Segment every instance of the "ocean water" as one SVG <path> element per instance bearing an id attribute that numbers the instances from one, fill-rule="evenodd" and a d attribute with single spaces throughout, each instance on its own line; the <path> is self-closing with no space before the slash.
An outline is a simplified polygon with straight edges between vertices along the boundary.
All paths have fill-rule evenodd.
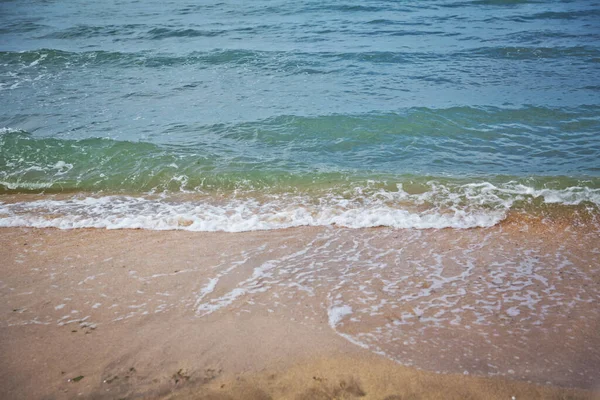
<path id="1" fill-rule="evenodd" d="M 600 2 L 591 0 L 545 2 L 510 0 L 453 1 L 449 0 L 413 1 L 204 1 L 197 4 L 180 1 L 15 1 L 0 1 L 0 226 L 131 228 L 241 231 L 305 226 L 421 228 L 456 228 L 489 227 L 500 223 L 513 213 L 597 218 L 600 201 Z"/>

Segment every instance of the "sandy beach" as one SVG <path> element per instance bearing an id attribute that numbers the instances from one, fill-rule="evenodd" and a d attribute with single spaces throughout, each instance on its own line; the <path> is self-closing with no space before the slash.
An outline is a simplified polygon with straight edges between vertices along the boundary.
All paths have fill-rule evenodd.
<path id="1" fill-rule="evenodd" d="M 180 400 L 442 399 L 555 400 L 600 399 L 600 1 L 462 0 L 396 1 L 299 0 L 131 1 L 1 0 L 0 5 L 0 400 L 143 399 Z"/>
<path id="2" fill-rule="evenodd" d="M 573 235 L 573 227 L 528 222 L 528 232 L 517 222 L 511 222 L 486 230 L 395 231 L 386 229 L 348 230 L 333 228 L 306 228 L 234 234 L 128 230 L 68 230 L 13 228 L 0 230 L 0 295 L 2 299 L 0 397 L 9 399 L 132 398 L 290 399 L 363 398 L 370 399 L 463 398 L 598 398 L 600 375 L 600 318 L 597 303 L 600 278 L 597 234 L 582 227 Z M 509 260 L 526 256 L 538 262 L 511 264 Z M 411 265 L 417 258 L 427 271 Z M 486 311 L 497 297 L 499 306 Z M 458 257 L 469 253 L 468 263 Z M 456 297 L 452 304 L 441 301 Z"/>

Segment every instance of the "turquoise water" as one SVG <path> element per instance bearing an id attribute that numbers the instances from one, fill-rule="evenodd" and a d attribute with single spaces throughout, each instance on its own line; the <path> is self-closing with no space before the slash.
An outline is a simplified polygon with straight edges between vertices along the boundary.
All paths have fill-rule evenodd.
<path id="1" fill-rule="evenodd" d="M 60 1 L 0 2 L 0 195 L 39 194 L 34 200 L 2 202 L 0 225 L 127 227 L 126 218 L 142 221 L 135 227 L 228 230 L 263 229 L 303 225 L 339 224 L 348 226 L 445 227 L 490 226 L 502 220 L 510 209 L 558 204 L 596 209 L 600 201 L 600 2 L 579 0 L 556 2 L 520 1 L 306 1 L 204 2 L 198 6 L 178 1 L 110 2 Z"/>

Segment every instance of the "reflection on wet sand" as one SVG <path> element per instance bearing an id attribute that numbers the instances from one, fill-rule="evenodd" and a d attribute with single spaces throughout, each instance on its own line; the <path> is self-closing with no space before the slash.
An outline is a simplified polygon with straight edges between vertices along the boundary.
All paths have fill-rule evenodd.
<path id="1" fill-rule="evenodd" d="M 493 228 L 461 230 L 397 230 L 389 229 L 301 228 L 240 234 L 136 231 L 3 229 L 0 236 L 2 257 L 6 262 L 0 284 L 4 318 L 1 325 L 4 338 L 35 330 L 93 338 L 110 331 L 116 337 L 134 335 L 130 327 L 156 324 L 166 331 L 183 329 L 200 340 L 199 350 L 208 344 L 200 339 L 206 326 L 221 326 L 226 320 L 233 324 L 215 336 L 214 343 L 230 341 L 235 324 L 253 324 L 260 332 L 253 339 L 262 340 L 284 326 L 289 330 L 277 337 L 288 337 L 288 344 L 275 340 L 272 357 L 292 360 L 298 355 L 288 348 L 297 346 L 301 355 L 312 354 L 307 348 L 300 349 L 309 336 L 317 349 L 348 349 L 380 355 L 399 364 L 436 372 L 504 378 L 529 382 L 590 389 L 600 380 L 600 309 L 596 306 L 600 296 L 600 238 L 595 224 L 567 224 L 557 221 L 514 217 Z M 246 360 L 248 372 L 256 361 Z M 301 328 L 313 332 L 299 334 Z M 4 380 L 11 375 L 3 370 Z"/>

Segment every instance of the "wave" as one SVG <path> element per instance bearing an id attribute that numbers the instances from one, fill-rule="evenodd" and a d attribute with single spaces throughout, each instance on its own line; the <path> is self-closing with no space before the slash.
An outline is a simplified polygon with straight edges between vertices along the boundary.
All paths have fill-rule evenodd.
<path id="1" fill-rule="evenodd" d="M 53 49 L 42 49 L 22 52 L 0 51 L 0 63 L 7 67 L 16 67 L 27 68 L 35 65 L 46 68 L 61 68 L 80 66 L 91 67 L 122 66 L 152 68 L 188 65 L 207 66 L 231 65 L 236 66 L 250 66 L 297 74 L 305 74 L 307 70 L 327 73 L 355 62 L 371 64 L 401 64 L 427 62 L 459 61 L 486 58 L 493 60 L 512 59 L 524 60 L 529 59 L 559 59 L 572 58 L 592 62 L 600 57 L 600 50 L 591 46 L 562 46 L 554 47 L 532 46 L 490 46 L 471 49 L 467 51 L 436 52 L 384 51 L 352 52 L 301 52 L 218 49 L 202 52 L 192 52 L 186 55 L 178 55 L 148 51 L 130 52 L 96 51 L 72 52 Z M 162 28 L 149 31 L 150 38 L 157 39 L 171 37 L 200 36 L 210 36 L 219 35 L 217 31 L 171 30 Z M 428 33 L 423 31 L 407 32 L 389 31 L 388 35 L 422 35 Z"/>
<path id="2" fill-rule="evenodd" d="M 540 0 L 473 0 L 469 1 L 461 1 L 444 4 L 440 4 L 440 7 L 449 8 L 462 8 L 472 6 L 495 6 L 493 7 L 505 6 L 514 7 L 523 4 L 527 4 L 540 3 Z"/>
<path id="3" fill-rule="evenodd" d="M 30 192 L 101 191 L 134 193 L 233 190 L 259 190 L 294 191 L 296 187 L 346 187 L 368 181 L 395 182 L 439 180 L 448 181 L 458 177 L 501 183 L 535 177 L 541 182 L 536 188 L 542 188 L 547 181 L 557 180 L 564 183 L 559 189 L 578 185 L 578 180 L 597 179 L 599 172 L 597 161 L 600 156 L 600 139 L 597 134 L 600 125 L 599 106 L 583 106 L 575 108 L 524 107 L 519 109 L 456 107 L 444 109 L 412 108 L 391 113 L 309 116 L 280 116 L 261 120 L 227 124 L 175 124 L 156 134 L 157 142 L 126 141 L 102 138 L 38 137 L 10 127 L 0 131 L 0 192 Z M 161 138 L 167 138 L 169 142 L 161 143 Z"/>
<path id="4" fill-rule="evenodd" d="M 165 196 L 114 196 L 86 197 L 78 195 L 65 199 L 42 199 L 0 204 L 0 227 L 26 227 L 71 229 L 84 228 L 213 231 L 234 232 L 279 229 L 304 226 L 338 226 L 352 228 L 388 227 L 399 229 L 441 229 L 446 228 L 463 229 L 493 226 L 505 219 L 518 203 L 522 207 L 534 204 L 572 206 L 587 204 L 587 210 L 597 215 L 600 204 L 600 190 L 586 187 L 571 187 L 564 189 L 538 189 L 515 183 L 498 186 L 485 182 L 453 186 L 430 182 L 427 190 L 413 193 L 407 192 L 401 184 L 394 191 L 359 186 L 346 194 L 322 193 L 318 196 L 283 194 L 255 197 L 236 194 L 225 197 L 198 196 L 185 199 L 171 199 Z"/>
<path id="5" fill-rule="evenodd" d="M 407 161 L 407 171 L 414 171 L 418 155 L 447 140 L 454 145 L 458 158 L 448 157 L 455 163 L 468 163 L 457 143 L 464 139 L 480 169 L 484 157 L 490 158 L 494 155 L 485 151 L 478 156 L 471 152 L 480 140 L 488 142 L 496 135 L 502 141 L 513 140 L 502 160 L 506 164 L 524 138 L 523 131 L 550 124 L 548 118 L 560 122 L 560 129 L 539 131 L 540 139 L 530 141 L 535 150 L 545 152 L 544 136 L 555 135 L 547 145 L 553 149 L 557 140 L 566 145 L 570 140 L 588 147 L 587 157 L 598 160 L 592 142 L 598 123 L 596 107 L 556 110 L 537 108 L 524 110 L 480 109 L 462 107 L 442 110 L 410 109 L 401 114 L 305 117 L 283 116 L 264 121 L 206 126 L 196 142 L 190 141 L 188 129 L 182 134 L 189 142 L 177 146 L 94 138 L 78 140 L 36 137 L 24 131 L 5 129 L 0 137 L 0 194 L 41 193 L 49 197 L 53 193 L 77 192 L 72 198 L 57 200 L 44 199 L 0 204 L 0 226 L 54 227 L 64 229 L 93 227 L 104 228 L 177 229 L 207 231 L 234 231 L 277 229 L 301 226 L 342 226 L 354 228 L 385 226 L 396 228 L 466 228 L 494 226 L 513 211 L 539 212 L 555 205 L 562 207 L 582 207 L 597 213 L 600 205 L 600 178 L 594 176 L 574 178 L 562 176 L 477 176 L 467 173 L 460 177 L 393 172 L 388 168 L 394 141 L 399 138 L 416 147 Z M 354 161 L 363 166 L 377 154 L 382 156 L 367 169 L 351 168 Z M 495 129 L 506 126 L 518 128 L 512 137 L 509 131 L 490 133 Z M 334 165 L 326 165 L 334 151 L 342 152 Z M 566 148 L 580 161 L 583 154 L 573 146 Z M 549 158 L 532 161 L 542 165 L 557 162 Z M 369 148 L 384 149 L 383 153 L 369 153 Z M 138 195 L 105 195 L 101 193 L 133 193 Z M 428 163 L 432 160 L 430 151 L 423 160 Z M 450 149 L 443 146 L 441 150 L 447 155 Z M 561 162 L 571 162 L 559 154 Z"/>
<path id="6" fill-rule="evenodd" d="M 8 34 L 33 32 L 45 29 L 49 26 L 30 21 L 2 21 L 4 22 L 0 29 L 0 35 Z"/>
<path id="7" fill-rule="evenodd" d="M 82 24 L 42 35 L 37 38 L 42 39 L 86 39 L 103 36 L 132 35 L 145 25 L 141 24 L 105 25 L 99 26 Z"/>
<path id="8" fill-rule="evenodd" d="M 0 128 L 0 135 L 5 134 L 21 134 L 23 133 L 27 134 L 27 132 L 21 130 L 4 127 L 5 128 Z"/>
<path id="9" fill-rule="evenodd" d="M 600 15 L 600 10 L 596 7 L 588 9 L 574 10 L 561 12 L 549 11 L 537 13 L 530 15 L 517 16 L 512 19 L 516 21 L 549 20 L 563 20 L 586 19 L 597 19 Z"/>
<path id="10" fill-rule="evenodd" d="M 483 47 L 470 50 L 462 55 L 466 57 L 482 57 L 494 59 L 514 59 L 518 60 L 541 59 L 562 59 L 569 57 L 593 60 L 600 56 L 600 50 L 592 47 L 582 46 L 563 47 L 559 46 L 550 47 L 530 46 L 497 46 L 495 47 Z M 460 53 L 455 53 L 454 55 L 460 56 Z"/>
<path id="11" fill-rule="evenodd" d="M 492 226 L 504 218 L 503 212 L 468 212 L 457 210 L 444 213 L 436 212 L 421 213 L 388 207 L 383 205 L 353 208 L 340 199 L 339 203 L 313 205 L 300 199 L 289 203 L 274 200 L 264 203 L 253 200 L 232 200 L 219 205 L 208 202 L 168 202 L 135 197 L 107 196 L 108 197 L 61 200 L 43 200 L 6 204 L 0 204 L 0 227 L 26 227 L 70 229 L 82 228 L 132 229 L 240 232 L 245 231 L 281 229 L 304 226 L 339 226 L 353 228 L 384 227 L 425 229 L 432 228 L 467 228 Z"/>
<path id="12" fill-rule="evenodd" d="M 37 38 L 42 39 L 87 39 L 106 36 L 111 37 L 118 37 L 118 40 L 133 39 L 149 39 L 153 40 L 169 38 L 200 37 L 213 37 L 223 35 L 229 31 L 223 30 L 205 30 L 189 28 L 184 29 L 169 27 L 155 27 L 148 29 L 148 25 L 140 24 L 106 25 L 84 25 L 82 24 L 42 35 Z"/>
<path id="13" fill-rule="evenodd" d="M 156 39 L 174 38 L 197 37 L 213 37 L 222 35 L 227 32 L 223 30 L 202 30 L 189 28 L 185 29 L 180 29 L 172 28 L 163 27 L 159 28 L 154 28 L 148 31 L 146 38 L 157 40 Z"/>

